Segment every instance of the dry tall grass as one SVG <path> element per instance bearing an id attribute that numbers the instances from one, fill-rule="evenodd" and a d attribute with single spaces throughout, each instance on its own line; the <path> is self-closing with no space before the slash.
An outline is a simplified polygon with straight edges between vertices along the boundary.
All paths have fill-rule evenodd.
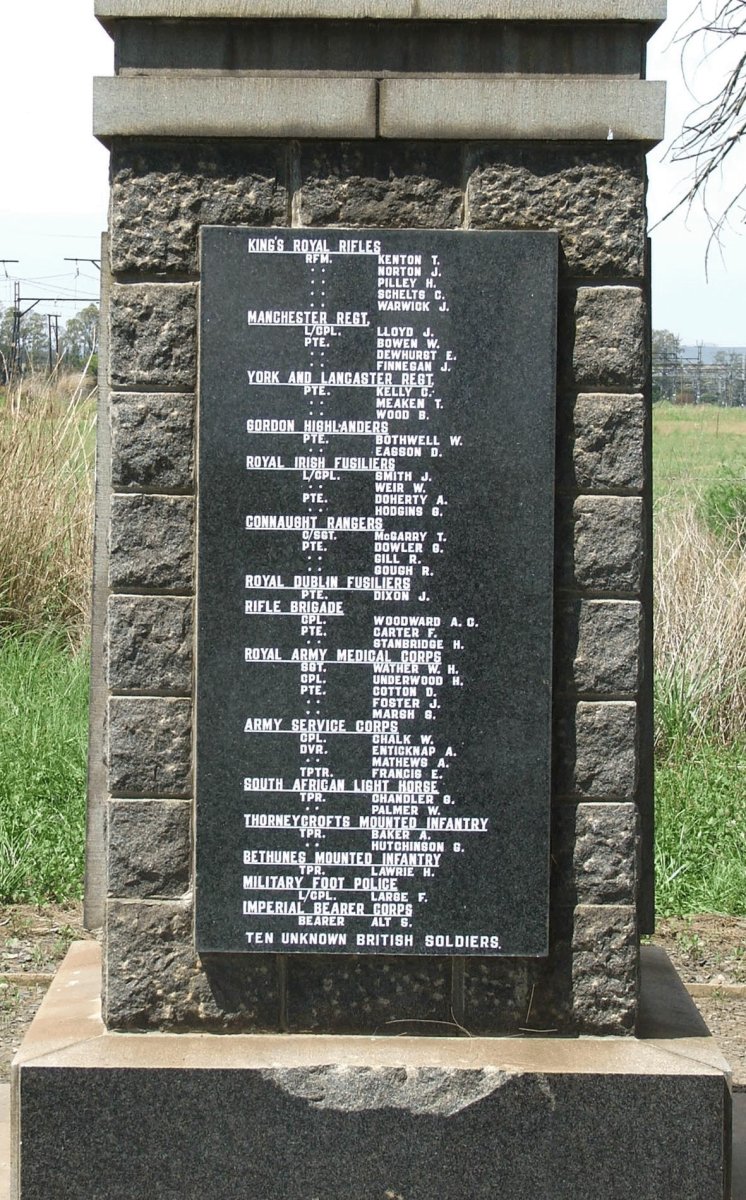
<path id="1" fill-rule="evenodd" d="M 0 626 L 33 631 L 52 625 L 65 629 L 73 642 L 78 644 L 85 634 L 89 610 L 92 539 L 92 467 L 94 408 L 90 378 L 55 375 L 22 381 L 7 394 L 0 393 Z"/>
<path id="2" fill-rule="evenodd" d="M 730 546 L 703 527 L 692 508 L 678 507 L 664 508 L 657 513 L 655 559 L 655 656 L 659 750 L 667 749 L 673 741 L 708 736 L 728 745 L 746 731 L 746 555 L 735 542 Z"/>

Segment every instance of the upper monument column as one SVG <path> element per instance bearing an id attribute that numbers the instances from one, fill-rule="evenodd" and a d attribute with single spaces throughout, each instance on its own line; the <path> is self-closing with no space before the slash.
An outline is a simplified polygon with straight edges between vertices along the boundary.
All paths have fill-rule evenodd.
<path id="1" fill-rule="evenodd" d="M 96 82 L 94 130 L 111 149 L 111 205 L 105 276 L 98 545 L 108 551 L 97 572 L 91 810 L 87 907 L 91 923 L 105 922 L 104 1014 L 110 1028 L 186 1028 L 368 1033 L 391 1026 L 504 1034 L 528 1027 L 575 1033 L 631 1034 L 638 1015 L 639 935 L 653 924 L 648 262 L 645 205 L 645 153 L 663 134 L 664 86 L 644 79 L 647 39 L 666 14 L 662 0 L 142 0 L 96 0 L 96 14 L 115 40 L 116 74 Z M 541 745 L 528 737 L 501 774 L 511 838 L 542 863 L 543 946 L 494 955 L 392 954 L 326 953 L 207 953 L 195 939 L 194 896 L 211 852 L 194 819 L 195 731 L 209 726 L 193 679 L 194 646 L 204 635 L 208 588 L 195 583 L 195 561 L 208 542 L 200 523 L 209 488 L 225 471 L 205 464 L 207 398 L 228 392 L 207 344 L 216 291 L 203 256 L 211 240 L 259 230 L 259 244 L 304 253 L 291 230 L 317 230 L 322 253 L 338 253 L 339 228 L 361 229 L 373 247 L 393 230 L 414 255 L 439 253 L 423 231 L 446 231 L 460 254 L 470 246 L 472 269 L 458 275 L 461 329 L 503 338 L 489 399 L 503 413 L 491 436 L 511 466 L 485 482 L 481 514 L 493 530 L 515 530 L 545 496 L 541 568 L 554 615 L 535 640 L 517 616 L 516 635 L 499 631 L 526 671 L 482 673 L 501 695 L 484 728 L 503 730 L 535 700 L 546 714 Z M 559 250 L 557 295 L 525 270 L 503 277 L 477 252 L 482 233 L 539 234 Z M 505 554 L 486 552 L 473 575 L 509 599 L 539 569 L 537 545 L 516 532 L 519 566 L 507 567 Z M 542 438 L 520 440 L 517 427 L 539 404 L 529 365 L 543 355 L 552 368 Z M 521 766 L 539 752 L 544 768 L 539 819 L 527 822 Z M 302 290 L 257 306 L 272 309 L 317 308 Z M 477 464 L 487 432 L 486 403 L 468 430 Z M 291 257 L 266 259 L 268 297 Z M 243 571 L 258 571 L 244 536 L 235 536 Z M 235 888 L 255 887 L 236 858 Z M 226 302 L 238 311 L 247 299 L 229 287 Z M 495 871 L 506 870 L 504 845 L 496 840 Z M 541 328 L 534 316 L 538 300 L 550 317 Z M 202 234 L 207 225 L 243 233 Z M 521 884 L 520 853 L 511 878 Z M 542 485 L 526 489 L 533 469 Z M 510 375 L 514 408 L 505 402 Z"/>
<path id="2" fill-rule="evenodd" d="M 96 14 L 116 40 L 116 79 L 97 81 L 94 132 L 103 139 L 125 136 L 307 137 L 469 139 L 610 139 L 655 142 L 663 135 L 663 84 L 643 83 L 646 40 L 665 16 L 665 0 L 483 0 L 294 0 L 281 4 L 265 0 L 96 0 Z"/>

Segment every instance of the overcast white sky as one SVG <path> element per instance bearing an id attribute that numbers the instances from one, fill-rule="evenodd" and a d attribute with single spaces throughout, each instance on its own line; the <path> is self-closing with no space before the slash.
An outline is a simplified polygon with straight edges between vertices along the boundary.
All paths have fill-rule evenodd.
<path id="1" fill-rule="evenodd" d="M 99 236 L 106 223 L 108 154 L 91 136 L 91 77 L 112 72 L 111 42 L 92 16 L 93 0 L 0 0 L 0 107 L 3 117 L 0 187 L 0 257 L 21 260 L 7 267 L 8 275 L 23 278 L 22 295 L 69 296 L 75 301 L 97 294 L 98 274 L 91 265 L 66 263 L 65 257 L 96 258 L 99 253 Z M 653 231 L 653 326 L 673 330 L 687 343 L 702 341 L 728 345 L 746 345 L 746 306 L 742 300 L 746 277 L 746 235 L 733 232 L 726 240 L 724 261 L 712 254 L 706 280 L 704 261 L 710 227 L 699 208 L 687 218 L 681 213 Z M 695 0 L 669 0 L 669 19 L 652 41 L 648 77 L 669 80 L 668 140 L 675 132 L 694 103 L 681 78 L 679 48 L 671 40 Z M 662 148 L 649 156 L 651 186 L 649 206 L 653 222 L 666 211 L 681 184 L 682 167 L 662 163 Z M 715 91 L 726 65 L 716 60 L 701 67 L 694 80 L 699 100 Z M 38 309 L 70 316 L 77 304 L 56 304 L 49 300 Z M 12 286 L 0 267 L 0 304 L 12 301 Z M 744 160 L 732 170 L 744 177 Z"/>

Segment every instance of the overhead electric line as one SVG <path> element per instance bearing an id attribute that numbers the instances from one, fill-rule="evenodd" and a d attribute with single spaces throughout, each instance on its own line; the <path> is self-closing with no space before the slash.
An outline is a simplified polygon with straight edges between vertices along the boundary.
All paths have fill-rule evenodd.
<path id="1" fill-rule="evenodd" d="M 101 270 L 100 259 L 88 258 L 66 257 L 65 256 L 64 261 L 69 261 L 77 264 L 81 262 L 93 264 L 99 271 Z"/>

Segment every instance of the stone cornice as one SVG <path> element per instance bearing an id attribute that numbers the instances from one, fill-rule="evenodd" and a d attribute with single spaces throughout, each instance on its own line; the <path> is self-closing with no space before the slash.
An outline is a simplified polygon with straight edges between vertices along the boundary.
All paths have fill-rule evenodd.
<path id="1" fill-rule="evenodd" d="M 655 143 L 663 134 L 665 84 L 600 78 L 444 79 L 362 79 L 310 75 L 204 76 L 185 73 L 98 78 L 94 90 L 94 134 L 105 142 L 115 137 L 275 137 L 369 139 L 378 137 L 457 140 L 526 139 L 561 140 L 628 140 Z"/>
<path id="2" fill-rule="evenodd" d="M 537 21 L 627 21 L 660 23 L 666 18 L 667 0 L 95 0 L 95 15 L 103 22 L 122 19 L 303 19 L 460 20 Z"/>

